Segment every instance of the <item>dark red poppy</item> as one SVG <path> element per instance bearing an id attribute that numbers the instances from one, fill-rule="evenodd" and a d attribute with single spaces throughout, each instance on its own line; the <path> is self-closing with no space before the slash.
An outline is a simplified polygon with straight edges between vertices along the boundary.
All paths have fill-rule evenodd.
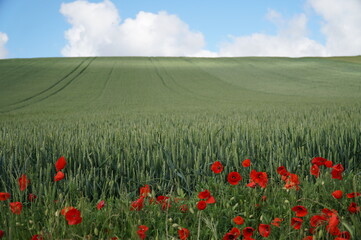
<path id="1" fill-rule="evenodd" d="M 248 167 L 252 164 L 251 163 L 250 159 L 247 159 L 243 161 L 242 164 L 243 167 Z"/>
<path id="2" fill-rule="evenodd" d="M 310 172 L 312 176 L 313 175 L 317 178 L 318 178 L 320 173 L 320 169 L 319 169 L 318 165 L 314 164 L 311 166 Z"/>
<path id="3" fill-rule="evenodd" d="M 233 220 L 235 224 L 240 225 L 244 224 L 244 219 L 240 216 L 236 216 Z"/>
<path id="4" fill-rule="evenodd" d="M 233 229 L 232 227 L 232 230 L 224 235 L 223 240 L 231 240 L 238 239 L 238 238 L 241 234 L 240 230 L 239 229 L 234 227 Z"/>
<path id="5" fill-rule="evenodd" d="M 223 166 L 221 162 L 219 161 L 217 161 L 213 163 L 211 167 L 211 169 L 214 173 L 218 174 L 222 172 L 224 167 Z"/>
<path id="6" fill-rule="evenodd" d="M 286 175 L 290 174 L 289 173 L 286 168 L 287 167 L 281 166 L 277 168 L 277 173 L 282 176 Z"/>
<path id="7" fill-rule="evenodd" d="M 181 240 L 185 240 L 189 237 L 190 233 L 188 229 L 186 228 L 182 228 L 178 230 L 178 235 L 180 239 Z"/>
<path id="8" fill-rule="evenodd" d="M 189 209 L 187 205 L 185 204 L 184 204 L 179 207 L 179 208 L 182 213 L 186 213 Z"/>
<path id="9" fill-rule="evenodd" d="M 33 235 L 31 239 L 32 240 L 43 240 L 43 239 L 42 235 L 41 235 L 35 234 L 37 235 Z"/>
<path id="10" fill-rule="evenodd" d="M 148 196 L 150 193 L 151 192 L 150 187 L 149 185 L 144 185 L 144 186 L 140 188 L 140 196 L 143 197 L 148 197 Z"/>
<path id="11" fill-rule="evenodd" d="M 26 175 L 24 174 L 19 178 L 18 183 L 21 191 L 24 191 L 27 187 L 29 183 L 30 185 L 30 180 L 28 180 Z"/>
<path id="12" fill-rule="evenodd" d="M 10 198 L 11 194 L 10 196 L 10 193 L 4 192 L 0 192 L 0 201 L 4 201 Z"/>
<path id="13" fill-rule="evenodd" d="M 23 206 L 21 202 L 11 202 L 10 204 L 10 208 L 13 213 L 17 215 L 20 215 Z"/>
<path id="14" fill-rule="evenodd" d="M 256 230 L 251 227 L 247 227 L 245 228 L 244 228 L 242 232 L 244 237 L 246 237 L 244 238 L 250 237 L 252 236 L 254 231 Z"/>
<path id="15" fill-rule="evenodd" d="M 35 194 L 31 193 L 29 194 L 28 195 L 28 199 L 30 202 L 34 202 L 37 198 L 37 196 Z"/>
<path id="16" fill-rule="evenodd" d="M 158 195 L 156 203 L 161 205 L 162 209 L 162 210 L 166 210 L 170 208 L 171 206 L 171 199 L 169 197 L 165 196 L 161 196 L 163 195 L 159 196 Z"/>
<path id="17" fill-rule="evenodd" d="M 63 156 L 59 158 L 55 164 L 56 171 L 60 171 L 60 170 L 64 169 L 67 163 L 66 164 L 66 160 L 64 156 Z"/>
<path id="18" fill-rule="evenodd" d="M 312 164 L 316 164 L 317 166 L 321 166 L 325 164 L 326 161 L 328 161 L 327 159 L 320 157 L 317 157 L 313 158 L 311 162 Z"/>
<path id="19" fill-rule="evenodd" d="M 54 177 L 54 181 L 56 182 L 62 180 L 64 177 L 65 176 L 63 172 L 59 171 L 58 171 Z"/>
<path id="20" fill-rule="evenodd" d="M 338 165 L 334 165 L 332 168 L 331 174 L 333 179 L 343 180 L 342 179 L 342 173 L 344 170 L 343 166 L 341 165 L 343 164 L 336 164 Z"/>
<path id="21" fill-rule="evenodd" d="M 293 207 L 292 210 L 293 211 L 295 212 L 297 217 L 303 217 L 307 215 L 308 213 L 307 209 L 303 206 L 301 205 L 300 205 Z"/>
<path id="22" fill-rule="evenodd" d="M 197 204 L 198 211 L 199 210 L 204 210 L 207 206 L 207 205 L 206 201 L 199 201 Z"/>
<path id="23" fill-rule="evenodd" d="M 305 237 L 301 240 L 313 240 L 314 239 L 313 236 L 308 236 L 306 237 Z"/>
<path id="24" fill-rule="evenodd" d="M 338 199 L 342 198 L 343 194 L 344 193 L 340 190 L 335 190 L 332 194 L 333 197 L 337 199 Z"/>
<path id="25" fill-rule="evenodd" d="M 105 206 L 105 202 L 106 201 L 102 200 L 97 204 L 97 209 L 100 210 Z"/>
<path id="26" fill-rule="evenodd" d="M 227 178 L 228 182 L 232 185 L 237 185 L 242 179 L 241 175 L 237 172 L 230 172 Z"/>
<path id="27" fill-rule="evenodd" d="M 133 211 L 139 211 L 143 209 L 144 205 L 144 199 L 145 198 L 141 197 L 140 198 L 136 200 L 131 203 L 131 207 L 130 210 Z"/>
<path id="28" fill-rule="evenodd" d="M 360 196 L 360 193 L 356 192 L 352 192 L 352 193 L 347 194 L 347 198 L 354 198 Z"/>
<path id="29" fill-rule="evenodd" d="M 280 225 L 283 221 L 284 220 L 280 218 L 276 218 L 274 219 L 273 219 L 271 223 L 273 226 L 280 227 Z"/>
<path id="30" fill-rule="evenodd" d="M 81 223 L 82 222 L 81 213 L 78 209 L 74 208 L 72 209 L 67 211 L 65 215 L 66 220 L 68 221 L 68 225 L 76 225 Z"/>
<path id="31" fill-rule="evenodd" d="M 269 236 L 271 232 L 271 228 L 270 225 L 266 224 L 260 224 L 258 228 L 258 230 L 261 236 L 263 237 L 267 237 Z"/>
<path id="32" fill-rule="evenodd" d="M 325 224 L 328 218 L 324 215 L 315 215 L 311 217 L 310 221 L 310 225 L 313 227 L 317 227 Z"/>
<path id="33" fill-rule="evenodd" d="M 256 170 L 252 170 L 250 174 L 250 177 L 252 181 L 256 183 L 260 186 L 262 187 L 260 188 L 266 188 L 268 181 L 268 177 L 266 172 L 257 172 Z"/>
<path id="34" fill-rule="evenodd" d="M 291 225 L 295 230 L 299 230 L 301 228 L 303 221 L 301 218 L 295 218 L 295 217 L 291 219 Z"/>
<path id="35" fill-rule="evenodd" d="M 0 230 L 0 238 L 2 238 L 5 234 L 6 233 L 2 230 Z"/>
<path id="36" fill-rule="evenodd" d="M 356 212 L 360 212 L 360 206 L 359 206 L 354 202 L 353 202 L 349 205 L 348 210 L 349 212 L 353 214 L 358 213 Z"/>

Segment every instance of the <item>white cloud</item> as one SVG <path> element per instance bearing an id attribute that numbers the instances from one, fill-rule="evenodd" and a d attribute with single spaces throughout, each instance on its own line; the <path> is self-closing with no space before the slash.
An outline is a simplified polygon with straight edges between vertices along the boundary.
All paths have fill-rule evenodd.
<path id="1" fill-rule="evenodd" d="M 156 14 L 140 11 L 134 19 L 129 18 L 122 21 L 116 8 L 112 2 L 108 0 L 98 3 L 90 3 L 87 1 L 79 0 L 71 3 L 62 4 L 60 11 L 72 26 L 65 34 L 68 44 L 63 48 L 62 53 L 65 56 L 210 56 L 215 54 L 204 49 L 205 43 L 203 35 L 198 32 L 191 31 L 188 25 L 181 20 L 175 15 L 171 15 L 166 12 L 160 12 Z"/>
<path id="2" fill-rule="evenodd" d="M 273 10 L 269 10 L 266 18 L 276 24 L 278 31 L 276 35 L 270 35 L 258 33 L 255 33 L 249 36 L 232 37 L 230 42 L 225 42 L 221 44 L 219 55 L 223 56 L 285 56 L 289 57 L 312 56 L 323 56 L 327 55 L 327 51 L 324 46 L 307 37 L 307 18 L 305 14 L 300 14 L 295 16 L 289 20 L 283 18 L 281 14 Z"/>
<path id="3" fill-rule="evenodd" d="M 5 48 L 5 44 L 7 43 L 8 39 L 8 37 L 6 33 L 4 33 L 0 32 L 0 59 L 3 58 L 5 58 L 7 54 L 7 50 Z"/>
<path id="4" fill-rule="evenodd" d="M 361 55 L 361 1 L 359 0 L 308 0 L 309 5 L 324 19 L 321 30 L 326 38 L 326 47 L 331 55 Z"/>

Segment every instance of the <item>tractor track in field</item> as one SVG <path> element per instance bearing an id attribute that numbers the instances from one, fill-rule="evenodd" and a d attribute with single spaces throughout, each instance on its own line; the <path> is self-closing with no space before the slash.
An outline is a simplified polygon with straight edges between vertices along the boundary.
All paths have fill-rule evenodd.
<path id="1" fill-rule="evenodd" d="M 17 103 L 18 104 L 24 103 L 23 105 L 19 106 L 15 106 L 16 105 L 15 103 L 7 106 L 8 107 L 14 106 L 14 108 L 6 110 L 0 111 L 0 113 L 5 113 L 17 110 L 42 101 L 52 96 L 53 96 L 63 90 L 78 78 L 89 66 L 95 59 L 96 58 L 90 58 L 92 59 L 86 58 L 88 59 L 85 59 L 66 75 L 54 84 L 49 87 L 41 92 L 38 93 L 32 96 Z M 39 99 L 35 98 L 42 95 L 42 94 L 46 94 L 50 91 L 52 90 L 62 82 L 67 79 L 70 75 L 77 71 L 80 67 L 86 60 L 90 60 L 89 61 L 86 66 L 81 69 L 79 73 L 78 73 L 67 82 L 66 81 L 65 85 L 43 97 Z"/>
<path id="2" fill-rule="evenodd" d="M 159 68 L 155 62 L 154 63 L 154 58 L 150 57 L 152 58 L 149 58 L 155 70 L 157 76 L 161 81 L 163 86 L 172 92 L 174 92 L 178 94 L 178 92 L 167 84 L 165 79 L 160 72 Z"/>

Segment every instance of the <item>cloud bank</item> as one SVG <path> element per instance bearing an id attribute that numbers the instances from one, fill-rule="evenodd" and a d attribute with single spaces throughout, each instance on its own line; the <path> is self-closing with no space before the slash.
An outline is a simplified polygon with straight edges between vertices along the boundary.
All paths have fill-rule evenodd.
<path id="1" fill-rule="evenodd" d="M 7 44 L 8 38 L 7 34 L 0 32 L 0 59 L 5 58 L 7 54 L 7 49 L 6 51 L 5 47 L 6 42 Z"/>
<path id="2" fill-rule="evenodd" d="M 110 0 L 105 0 L 99 3 L 90 3 L 85 0 L 78 0 L 72 3 L 62 4 L 60 11 L 71 25 L 70 29 L 65 32 L 67 44 L 62 50 L 63 56 L 187 56 L 210 57 L 224 56 L 228 57 L 241 56 L 282 56 L 291 57 L 314 56 L 357 55 L 361 55 L 361 0 L 307 0 L 306 5 L 322 18 L 321 33 L 325 36 L 326 42 L 322 44 L 308 37 L 308 15 L 304 13 L 298 14 L 289 19 L 284 18 L 281 14 L 273 10 L 268 11 L 266 18 L 277 26 L 277 33 L 273 35 L 259 33 L 243 36 L 232 36 L 226 41 L 221 43 L 217 53 L 205 50 L 205 39 L 202 33 L 190 29 L 188 25 L 175 15 L 170 14 L 166 12 L 152 13 L 140 11 L 135 17 L 122 20 L 117 9 Z"/>

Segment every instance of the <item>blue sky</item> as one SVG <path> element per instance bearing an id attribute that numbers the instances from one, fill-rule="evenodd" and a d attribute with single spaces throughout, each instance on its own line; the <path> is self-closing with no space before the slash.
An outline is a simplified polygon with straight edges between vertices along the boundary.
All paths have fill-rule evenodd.
<path id="1" fill-rule="evenodd" d="M 351 35 L 356 39 L 361 36 L 359 29 L 361 22 L 361 0 L 355 0 L 271 0 L 229 0 L 225 1 L 213 0 L 204 1 L 176 0 L 87 0 L 34 0 L 30 1 L 18 0 L 0 0 L 0 57 L 15 58 L 103 55 L 214 56 L 297 56 L 360 55 L 361 47 L 359 43 L 350 43 Z M 105 28 L 93 28 L 97 23 Z M 113 17 L 108 21 L 102 21 L 108 16 Z M 101 7 L 101 11 L 93 10 L 97 7 Z M 133 20 L 126 23 L 126 19 Z M 64 34 L 70 30 L 69 35 Z"/>

